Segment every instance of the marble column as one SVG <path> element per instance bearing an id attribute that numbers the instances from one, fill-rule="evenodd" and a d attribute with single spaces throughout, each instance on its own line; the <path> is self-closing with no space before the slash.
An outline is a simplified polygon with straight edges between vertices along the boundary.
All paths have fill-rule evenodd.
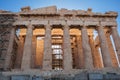
<path id="1" fill-rule="evenodd" d="M 100 46 L 99 45 L 95 45 L 96 58 L 97 60 L 96 61 L 97 65 L 96 63 L 96 68 L 103 68 L 103 64 L 102 59 L 100 55 L 99 48 Z"/>
<path id="2" fill-rule="evenodd" d="M 13 48 L 15 36 L 15 28 L 13 26 L 10 33 L 10 37 L 7 51 L 6 58 L 5 59 L 4 70 L 9 70 L 11 67 L 11 60 Z"/>
<path id="3" fill-rule="evenodd" d="M 97 68 L 97 60 L 95 48 L 93 37 L 93 35 L 90 35 L 89 38 L 89 40 L 91 48 L 93 60 L 94 68 Z"/>
<path id="4" fill-rule="evenodd" d="M 82 36 L 82 46 L 84 55 L 84 59 L 85 63 L 84 61 L 85 66 L 84 64 L 85 67 L 83 68 L 88 69 L 93 69 L 93 62 L 91 50 L 89 43 L 89 41 L 86 27 L 84 25 L 81 30 Z"/>
<path id="5" fill-rule="evenodd" d="M 108 46 L 105 35 L 103 28 L 103 26 L 98 26 L 98 34 L 100 43 L 101 51 L 102 56 L 103 60 L 104 67 L 112 67 L 112 64 L 109 50 Z"/>
<path id="6" fill-rule="evenodd" d="M 112 59 L 112 63 L 113 67 L 118 67 L 118 64 L 116 56 L 114 50 L 110 37 L 110 33 L 106 33 L 106 36 L 109 49 L 111 58 Z"/>
<path id="7" fill-rule="evenodd" d="M 99 48 L 100 50 L 100 45 L 99 36 L 97 35 L 94 41 L 95 47 L 96 56 L 97 62 L 96 60 L 97 66 L 96 64 L 97 67 L 95 68 L 103 68 L 103 62 L 100 51 Z"/>
<path id="8" fill-rule="evenodd" d="M 64 70 L 71 70 L 72 68 L 72 57 L 71 46 L 70 37 L 69 30 L 69 26 L 66 24 L 63 28 L 63 49 L 64 55 L 63 53 L 64 58 L 63 62 Z"/>
<path id="9" fill-rule="evenodd" d="M 112 37 L 113 38 L 116 50 L 119 61 L 120 63 L 120 37 L 117 30 L 117 27 L 111 27 L 111 31 Z"/>
<path id="10" fill-rule="evenodd" d="M 25 41 L 24 47 L 22 60 L 21 69 L 26 70 L 31 68 L 31 62 L 32 48 L 32 41 L 33 31 L 33 27 L 30 23 L 27 27 L 27 29 Z"/>
<path id="11" fill-rule="evenodd" d="M 22 58 L 23 54 L 24 41 L 24 37 L 23 36 L 19 36 L 19 43 L 17 52 L 15 64 L 15 68 L 20 69 L 21 67 Z"/>
<path id="12" fill-rule="evenodd" d="M 73 41 L 72 44 L 74 45 L 71 45 L 73 50 L 72 49 L 73 61 L 73 67 L 76 69 L 78 69 L 79 64 L 78 53 L 76 44 L 76 40 L 71 40 Z"/>
<path id="13" fill-rule="evenodd" d="M 82 36 L 78 35 L 76 37 L 77 46 L 78 56 L 78 66 L 79 64 L 78 68 L 80 69 L 83 69 L 84 67 L 84 56 L 82 48 L 82 42 L 81 37 Z"/>
<path id="14" fill-rule="evenodd" d="M 89 38 L 89 40 L 91 48 L 93 59 L 94 68 L 101 68 L 102 67 L 102 63 L 100 58 L 100 54 L 97 48 L 97 45 L 95 48 L 95 42 L 93 38 L 93 35 L 90 35 Z"/>
<path id="15" fill-rule="evenodd" d="M 43 62 L 43 70 L 52 70 L 52 46 L 51 41 L 52 43 L 51 38 L 51 26 L 49 24 L 45 26 L 45 30 L 46 28 L 45 33 L 44 45 L 44 49 Z"/>
<path id="16" fill-rule="evenodd" d="M 36 67 L 35 63 L 36 57 L 36 45 L 37 39 L 36 35 L 34 35 L 32 41 L 33 39 L 32 44 L 32 50 L 31 63 L 31 67 L 34 68 Z"/>

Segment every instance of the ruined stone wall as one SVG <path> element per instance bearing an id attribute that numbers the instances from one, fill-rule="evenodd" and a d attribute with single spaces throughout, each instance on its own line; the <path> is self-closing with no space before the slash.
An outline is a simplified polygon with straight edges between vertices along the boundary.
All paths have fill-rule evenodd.
<path id="1" fill-rule="evenodd" d="M 4 66 L 4 63 L 7 52 L 8 47 L 10 38 L 11 29 L 13 26 L 12 25 L 15 20 L 15 15 L 11 13 L 3 11 L 1 11 L 0 14 L 0 69 L 2 70 Z"/>

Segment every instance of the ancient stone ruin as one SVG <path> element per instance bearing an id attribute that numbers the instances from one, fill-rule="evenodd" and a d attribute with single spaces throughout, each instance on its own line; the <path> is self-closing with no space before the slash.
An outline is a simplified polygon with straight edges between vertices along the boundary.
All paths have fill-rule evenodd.
<path id="1" fill-rule="evenodd" d="M 91 11 L 93 10 L 89 8 L 87 11 L 83 10 L 70 10 L 62 8 L 63 9 L 57 9 L 56 6 L 51 6 L 47 7 L 30 10 L 32 9 L 29 7 L 23 7 L 20 12 L 12 12 L 8 11 L 0 10 L 0 80 L 120 80 L 120 70 L 119 66 L 120 58 L 120 38 L 117 29 L 117 24 L 116 19 L 119 13 L 111 11 L 104 13 L 96 13 Z"/>

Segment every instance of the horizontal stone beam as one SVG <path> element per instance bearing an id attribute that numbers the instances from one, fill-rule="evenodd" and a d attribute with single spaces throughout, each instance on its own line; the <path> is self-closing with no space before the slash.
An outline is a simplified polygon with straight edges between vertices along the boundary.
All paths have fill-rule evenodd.
<path id="1" fill-rule="evenodd" d="M 72 21 L 67 21 L 67 24 L 70 25 L 78 25 L 82 26 L 83 25 L 83 21 L 77 20 L 70 20 Z"/>
<path id="2" fill-rule="evenodd" d="M 16 26 L 27 25 L 29 24 L 29 21 L 17 21 L 13 23 L 13 26 Z"/>
<path id="3" fill-rule="evenodd" d="M 97 21 L 94 22 L 90 21 L 85 21 L 84 24 L 86 26 L 90 26 L 88 25 L 95 26 L 99 25 L 99 22 Z"/>
<path id="4" fill-rule="evenodd" d="M 80 20 L 66 20 L 68 21 L 62 20 L 52 20 L 54 21 L 50 20 L 51 21 L 47 20 L 31 20 L 31 24 L 34 25 L 47 25 L 49 23 L 51 25 L 65 25 L 66 24 L 70 26 L 75 25 L 76 26 L 77 25 L 84 26 L 82 25 L 89 26 L 99 26 L 99 21 L 84 21 L 84 22 Z M 117 22 L 112 22 L 108 21 L 110 22 L 106 21 L 108 22 L 101 22 L 101 26 L 117 26 Z M 29 23 L 29 21 L 16 21 L 16 23 L 15 21 L 13 25 L 15 26 L 28 25 Z"/>
<path id="5" fill-rule="evenodd" d="M 65 20 L 56 20 L 58 21 L 54 20 L 56 21 L 50 21 L 50 25 L 65 25 L 66 24 Z"/>
<path id="6" fill-rule="evenodd" d="M 104 26 L 117 26 L 117 22 L 101 22 L 101 25 Z"/>
<path id="7" fill-rule="evenodd" d="M 47 25 L 48 24 L 48 20 L 32 20 L 31 23 L 33 25 Z"/>

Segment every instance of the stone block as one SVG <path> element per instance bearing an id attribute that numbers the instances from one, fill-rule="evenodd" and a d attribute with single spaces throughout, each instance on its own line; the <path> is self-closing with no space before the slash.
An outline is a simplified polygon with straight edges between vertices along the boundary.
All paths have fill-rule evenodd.
<path id="1" fill-rule="evenodd" d="M 89 80 L 103 80 L 103 74 L 97 73 L 89 73 L 88 76 Z"/>
<path id="2" fill-rule="evenodd" d="M 72 77 L 67 77 L 64 79 L 59 79 L 62 80 L 74 80 L 74 78 Z"/>
<path id="3" fill-rule="evenodd" d="M 52 80 L 51 78 L 45 78 L 44 80 Z M 54 80 L 54 79 L 53 80 Z"/>
<path id="4" fill-rule="evenodd" d="M 47 25 L 48 24 L 48 20 L 32 20 L 31 23 L 33 25 Z"/>
<path id="5" fill-rule="evenodd" d="M 44 80 L 43 77 L 39 76 L 34 76 L 33 75 L 32 80 Z"/>
<path id="6" fill-rule="evenodd" d="M 114 22 L 108 21 L 104 21 L 106 22 L 101 22 L 101 25 L 104 26 L 117 26 L 117 23 L 113 21 Z"/>
<path id="7" fill-rule="evenodd" d="M 84 25 L 88 26 L 89 25 L 94 26 L 99 25 L 99 22 L 97 21 L 92 22 L 94 21 L 85 21 Z"/>
<path id="8" fill-rule="evenodd" d="M 104 79 L 107 80 L 120 80 L 120 75 L 118 75 L 113 73 L 109 73 L 109 74 L 104 75 Z"/>
<path id="9" fill-rule="evenodd" d="M 0 76 L 0 80 L 10 80 L 10 76 L 2 76 L 4 75 Z"/>
<path id="10" fill-rule="evenodd" d="M 75 75 L 75 76 L 74 80 L 88 80 L 88 77 L 86 73 L 83 73 L 79 74 Z"/>
<path id="11" fill-rule="evenodd" d="M 14 26 L 19 25 L 28 25 L 29 23 L 29 21 L 17 21 L 13 23 Z"/>
<path id="12" fill-rule="evenodd" d="M 13 75 L 12 77 L 11 75 L 11 80 L 29 80 L 30 76 L 28 75 Z"/>
<path id="13" fill-rule="evenodd" d="M 68 20 L 67 23 L 69 25 L 83 25 L 83 21 L 79 20 Z"/>
<path id="14" fill-rule="evenodd" d="M 65 23 L 66 25 L 65 20 L 56 20 L 58 21 L 52 20 L 54 21 L 50 21 L 50 25 L 65 25 Z"/>

